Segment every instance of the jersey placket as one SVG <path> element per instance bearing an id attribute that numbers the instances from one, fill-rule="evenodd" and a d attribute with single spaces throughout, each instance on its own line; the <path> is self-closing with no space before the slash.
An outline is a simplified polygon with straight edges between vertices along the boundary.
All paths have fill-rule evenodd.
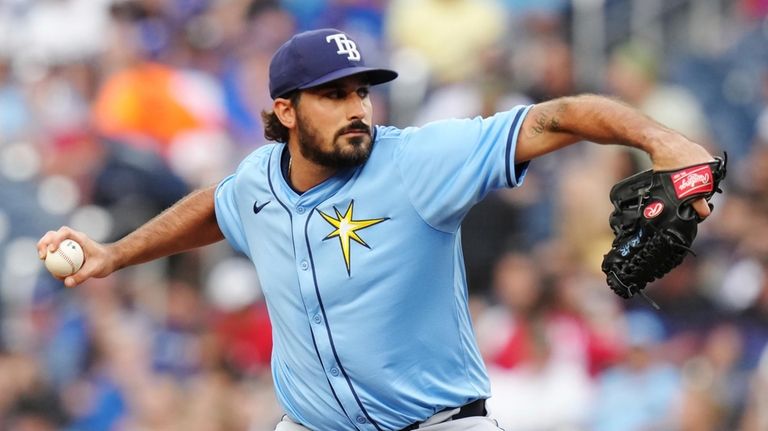
<path id="1" fill-rule="evenodd" d="M 296 270 L 308 324 L 313 334 L 313 340 L 318 358 L 336 399 L 349 419 L 357 429 L 375 431 L 379 429 L 369 418 L 344 368 L 333 341 L 332 322 L 328 321 L 327 312 L 324 308 L 318 282 L 318 275 L 312 258 L 311 239 L 308 235 L 308 228 L 313 216 L 317 216 L 315 206 L 320 202 L 314 202 L 311 196 L 303 195 L 294 204 L 291 210 L 293 214 L 292 225 L 294 242 Z"/>

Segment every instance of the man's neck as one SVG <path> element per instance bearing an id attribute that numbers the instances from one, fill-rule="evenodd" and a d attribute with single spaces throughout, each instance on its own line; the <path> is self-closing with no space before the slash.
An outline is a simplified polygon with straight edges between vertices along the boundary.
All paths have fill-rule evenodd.
<path id="1" fill-rule="evenodd" d="M 300 152 L 297 146 L 289 144 L 287 150 L 288 156 L 287 168 L 284 174 L 288 183 L 297 193 L 301 194 L 323 182 L 337 173 L 337 169 L 326 167 L 313 162 L 303 157 Z"/>

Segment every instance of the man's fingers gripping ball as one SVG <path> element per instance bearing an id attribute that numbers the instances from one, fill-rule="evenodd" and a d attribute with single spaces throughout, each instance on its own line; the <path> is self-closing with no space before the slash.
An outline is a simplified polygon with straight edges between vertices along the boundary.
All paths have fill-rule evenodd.
<path id="1" fill-rule="evenodd" d="M 615 236 L 611 249 L 604 257 L 601 270 L 606 274 L 608 286 L 618 295 L 628 298 L 641 291 L 648 283 L 663 276 L 680 264 L 687 253 L 692 253 L 690 248 L 697 234 L 697 226 L 709 212 L 702 208 L 716 192 L 720 192 L 719 183 L 725 178 L 727 158 L 716 157 L 714 161 L 671 171 L 644 171 L 629 177 L 614 185 L 610 193 L 610 198 L 615 208 L 608 219 Z M 694 210 L 693 202 L 698 206 Z"/>
<path id="2" fill-rule="evenodd" d="M 49 250 L 45 258 L 45 266 L 51 274 L 59 278 L 63 278 L 71 275 L 77 272 L 83 265 L 85 258 L 83 250 L 80 244 L 70 238 L 60 243 L 58 248 L 52 252 Z"/>

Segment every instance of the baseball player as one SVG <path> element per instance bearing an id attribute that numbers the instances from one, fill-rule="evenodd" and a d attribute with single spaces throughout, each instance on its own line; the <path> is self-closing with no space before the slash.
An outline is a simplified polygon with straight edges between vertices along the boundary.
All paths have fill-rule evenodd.
<path id="1" fill-rule="evenodd" d="M 67 227 L 45 234 L 37 244 L 40 257 L 68 237 L 82 243 L 86 256 L 84 267 L 64 281 L 70 288 L 92 277 L 103 277 L 119 269 L 226 239 L 233 248 L 249 257 L 258 270 L 274 331 L 272 370 L 276 395 L 286 414 L 275 430 L 342 430 L 379 431 L 426 429 L 431 431 L 500 429 L 484 407 L 490 394 L 489 381 L 471 326 L 460 240 L 460 223 L 471 207 L 493 189 L 521 186 L 530 160 L 581 140 L 629 145 L 648 151 L 657 170 L 711 161 L 708 151 L 619 103 L 593 94 L 554 100 L 531 106 L 520 106 L 490 117 L 436 122 L 417 129 L 373 126 L 369 87 L 396 79 L 395 71 L 365 66 L 363 54 L 350 36 L 332 28 L 296 34 L 277 51 L 271 60 L 269 85 L 274 109 L 265 114 L 265 135 L 277 143 L 261 147 L 245 158 L 235 172 L 216 186 L 197 191 L 114 244 L 100 244 Z M 695 202 L 702 217 L 710 212 L 705 202 Z"/>

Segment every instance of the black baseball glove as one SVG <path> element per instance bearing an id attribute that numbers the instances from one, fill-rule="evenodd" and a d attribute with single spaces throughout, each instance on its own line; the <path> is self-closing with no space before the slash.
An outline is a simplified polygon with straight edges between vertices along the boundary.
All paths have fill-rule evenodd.
<path id="1" fill-rule="evenodd" d="M 646 284 L 663 276 L 682 262 L 696 236 L 698 223 L 702 220 L 689 203 L 700 198 L 710 199 L 715 192 L 720 192 L 719 183 L 725 178 L 727 155 L 711 162 L 671 171 L 644 171 L 627 178 L 614 185 L 610 193 L 610 198 L 615 208 L 609 219 L 615 238 L 609 251 L 604 257 L 602 268 L 607 277 L 607 282 L 611 289 L 621 297 L 628 298 L 637 293 L 645 296 L 642 291 Z"/>

